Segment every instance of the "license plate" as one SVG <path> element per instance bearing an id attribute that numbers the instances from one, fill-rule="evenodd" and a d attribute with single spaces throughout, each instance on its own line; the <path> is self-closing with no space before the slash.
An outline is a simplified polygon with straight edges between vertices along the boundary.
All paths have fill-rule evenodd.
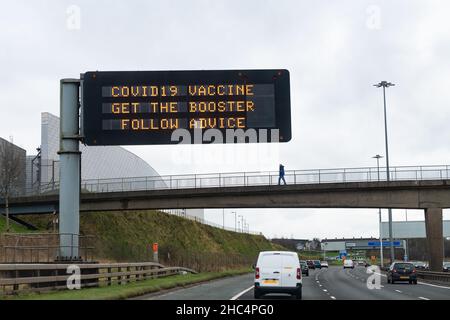
<path id="1" fill-rule="evenodd" d="M 266 284 L 278 284 L 278 280 L 264 280 L 263 283 Z"/>
<path id="2" fill-rule="evenodd" d="M 409 276 L 400 276 L 400 279 L 409 279 Z"/>

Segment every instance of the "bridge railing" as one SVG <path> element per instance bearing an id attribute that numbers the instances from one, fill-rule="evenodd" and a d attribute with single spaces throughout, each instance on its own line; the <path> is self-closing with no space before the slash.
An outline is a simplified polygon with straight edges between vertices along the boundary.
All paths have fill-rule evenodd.
<path id="1" fill-rule="evenodd" d="M 241 186 L 254 186 L 277 185 L 279 177 L 278 171 L 265 171 L 263 172 L 239 172 L 196 174 L 154 176 L 83 180 L 81 184 L 81 192 L 117 192 L 192 188 L 196 189 L 216 187 L 221 188 Z M 285 170 L 285 179 L 287 184 L 316 184 L 331 183 L 364 182 L 387 181 L 386 167 L 365 167 L 360 168 L 317 169 L 309 170 Z M 399 166 L 390 168 L 390 180 L 395 181 L 410 180 L 410 181 L 450 179 L 450 165 L 435 165 L 433 166 Z M 42 186 L 38 189 L 28 190 L 27 195 L 58 192 L 59 182 L 53 182 Z"/>
<path id="2" fill-rule="evenodd" d="M 146 190 L 173 189 L 223 187 L 277 185 L 278 183 L 279 175 L 277 171 L 267 171 L 265 172 L 239 172 L 159 176 L 153 177 L 143 177 L 89 180 L 82 181 L 82 190 L 90 192 L 116 192 Z M 322 169 L 310 170 L 287 170 L 285 173 L 285 179 L 287 184 L 311 184 L 357 182 L 364 182 L 385 181 L 387 176 L 385 168 L 380 168 L 380 171 L 372 167 L 362 168 Z M 422 180 L 441 180 L 450 178 L 450 166 L 442 166 L 400 167 L 394 167 L 390 169 L 390 180 L 394 181 L 411 180 L 415 181 Z"/>

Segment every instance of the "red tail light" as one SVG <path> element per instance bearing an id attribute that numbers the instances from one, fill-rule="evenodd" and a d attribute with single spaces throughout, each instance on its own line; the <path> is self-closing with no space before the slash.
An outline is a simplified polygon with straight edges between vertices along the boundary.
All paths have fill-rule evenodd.
<path id="1" fill-rule="evenodd" d="M 412 273 L 416 273 L 416 269 L 414 269 L 413 268 Z"/>
<path id="2" fill-rule="evenodd" d="M 393 269 L 393 273 L 397 273 L 397 270 L 395 269 Z"/>
<path id="3" fill-rule="evenodd" d="M 260 272 L 258 267 L 256 267 L 255 270 L 255 278 L 258 279 L 260 278 Z"/>
<path id="4" fill-rule="evenodd" d="M 301 268 L 297 268 L 297 279 L 301 279 Z"/>

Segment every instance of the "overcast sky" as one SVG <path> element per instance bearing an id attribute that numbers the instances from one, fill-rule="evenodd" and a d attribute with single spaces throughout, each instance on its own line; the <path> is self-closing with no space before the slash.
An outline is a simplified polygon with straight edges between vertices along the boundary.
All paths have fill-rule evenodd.
<path id="1" fill-rule="evenodd" d="M 270 1 L 150 1 L 10 1 L 0 0 L 0 137 L 13 137 L 15 143 L 33 154 L 40 143 L 40 113 L 46 111 L 59 115 L 59 79 L 76 78 L 83 72 L 93 70 L 155 70 L 284 68 L 290 70 L 293 138 L 288 144 L 251 147 L 264 149 L 270 156 L 256 159 L 246 146 L 143 146 L 127 148 L 147 161 L 161 174 L 276 170 L 280 160 L 287 169 L 302 169 L 375 166 L 374 154 L 385 154 L 382 100 L 382 92 L 371 85 L 383 79 L 397 84 L 387 92 L 390 160 L 392 166 L 408 165 L 450 164 L 450 18 L 450 1 L 424 0 Z M 377 236 L 377 210 L 238 210 L 250 223 L 252 229 L 264 232 L 268 236 L 309 237 Z M 222 223 L 222 215 L 220 211 L 208 211 L 207 218 Z M 234 227 L 234 216 L 227 209 L 226 224 Z M 423 213 L 410 211 L 409 219 L 422 219 Z M 404 219 L 405 210 L 394 213 L 395 220 Z M 189 152 L 189 157 L 179 157 Z"/>

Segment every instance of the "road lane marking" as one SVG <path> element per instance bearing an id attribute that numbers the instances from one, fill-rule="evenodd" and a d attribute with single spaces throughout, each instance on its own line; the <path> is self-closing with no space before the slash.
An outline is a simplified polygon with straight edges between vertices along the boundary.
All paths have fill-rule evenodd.
<path id="1" fill-rule="evenodd" d="M 327 292 L 327 290 L 325 289 L 322 290 L 325 292 Z"/>
<path id="2" fill-rule="evenodd" d="M 425 285 L 433 287 L 435 287 L 449 290 L 450 288 L 450 287 L 436 285 L 428 283 L 420 282 L 418 282 L 418 284 Z"/>
<path id="3" fill-rule="evenodd" d="M 336 298 L 334 296 L 330 296 L 331 299 L 336 300 Z"/>
<path id="4" fill-rule="evenodd" d="M 430 299 L 423 297 L 418 297 L 419 299 L 426 300 L 430 300 Z"/>
<path id="5" fill-rule="evenodd" d="M 230 300 L 236 300 L 241 296 L 254 288 L 253 284 L 252 286 L 240 292 L 231 298 Z"/>
<path id="6" fill-rule="evenodd" d="M 399 290 L 395 290 L 396 292 L 401 293 L 403 292 Z"/>

